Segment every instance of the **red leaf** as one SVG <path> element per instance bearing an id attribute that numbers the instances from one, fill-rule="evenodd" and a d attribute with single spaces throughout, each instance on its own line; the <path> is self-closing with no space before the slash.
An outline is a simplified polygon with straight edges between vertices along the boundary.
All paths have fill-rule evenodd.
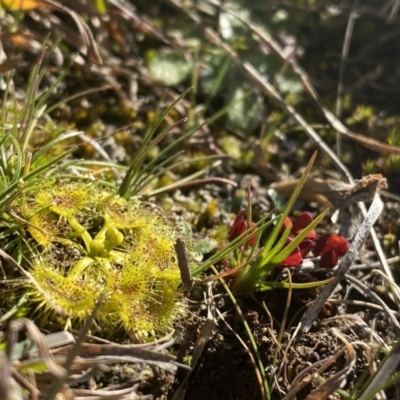
<path id="1" fill-rule="evenodd" d="M 255 234 L 248 240 L 246 244 L 250 246 L 253 246 L 257 240 L 259 235 L 257 234 Z M 257 225 L 253 222 L 250 222 L 250 226 L 249 230 L 252 231 L 254 231 L 258 228 L 254 225 Z M 247 226 L 247 223 L 246 224 Z"/>
<path id="2" fill-rule="evenodd" d="M 309 239 L 314 241 L 315 242 L 316 235 L 315 231 L 311 230 L 313 231 L 308 232 L 305 238 L 305 239 Z M 296 233 L 299 234 L 304 230 L 300 230 Z"/>
<path id="3" fill-rule="evenodd" d="M 247 223 L 244 221 L 240 221 L 231 226 L 229 237 L 229 241 L 232 241 L 241 235 L 245 231 L 247 227 Z"/>
<path id="4" fill-rule="evenodd" d="M 302 230 L 309 226 L 313 220 L 313 219 L 312 215 L 308 212 L 301 212 L 295 220 L 293 224 L 292 231 L 295 234 L 299 233 Z"/>
<path id="5" fill-rule="evenodd" d="M 281 233 L 285 233 L 283 232 L 285 231 L 287 227 L 291 227 L 291 231 L 290 232 L 292 231 L 293 224 L 291 219 L 289 217 L 285 217 L 282 227 L 280 231 Z"/>
<path id="6" fill-rule="evenodd" d="M 236 226 L 234 225 L 240 222 L 243 221 L 244 221 L 244 216 L 246 211 L 245 208 L 242 208 L 238 213 L 236 216 L 232 226 Z"/>
<path id="7" fill-rule="evenodd" d="M 331 235 L 321 235 L 318 239 L 315 246 L 313 250 L 314 255 L 318 256 L 323 253 L 329 250 L 329 248 L 327 245 L 328 240 L 330 236 Z"/>
<path id="8" fill-rule="evenodd" d="M 340 256 L 342 256 L 348 251 L 349 245 L 347 241 L 344 237 L 334 234 L 329 235 L 323 235 L 319 237 L 313 251 L 316 256 L 320 255 L 332 250 L 336 252 Z"/>
<path id="9" fill-rule="evenodd" d="M 230 229 L 229 236 L 229 241 L 232 241 L 242 234 L 247 228 L 247 222 L 243 219 L 246 210 L 243 207 L 236 216 L 234 221 Z"/>
<path id="10" fill-rule="evenodd" d="M 338 256 L 343 256 L 348 251 L 349 247 L 349 245 L 347 241 L 343 236 L 337 235 L 332 235 L 329 241 L 330 244 L 334 249 L 337 252 Z"/>
<path id="11" fill-rule="evenodd" d="M 298 246 L 300 250 L 300 252 L 303 258 L 313 249 L 315 245 L 315 241 L 310 239 L 305 238 L 300 242 Z"/>
<path id="12" fill-rule="evenodd" d="M 253 221 L 248 224 L 244 217 L 246 211 L 243 207 L 236 216 L 234 221 L 230 229 L 229 236 L 229 241 L 232 241 L 238 237 L 242 234 L 249 228 L 251 234 L 251 231 L 255 231 L 257 229 Z M 256 242 L 258 238 L 258 234 L 257 234 L 250 237 L 246 244 L 252 246 Z"/>
<path id="13" fill-rule="evenodd" d="M 302 263 L 303 259 L 299 248 L 297 246 L 293 251 L 284 261 L 280 263 L 280 266 L 285 267 L 291 267 L 296 266 Z"/>
<path id="14" fill-rule="evenodd" d="M 336 266 L 339 258 L 337 253 L 335 252 L 337 251 L 330 250 L 328 251 L 323 253 L 319 262 L 320 267 L 323 268 L 332 268 Z"/>

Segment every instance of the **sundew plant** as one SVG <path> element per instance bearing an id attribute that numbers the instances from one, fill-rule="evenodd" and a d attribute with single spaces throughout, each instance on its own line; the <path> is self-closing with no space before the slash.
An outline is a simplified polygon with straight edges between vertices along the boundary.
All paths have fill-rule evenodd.
<path id="1" fill-rule="evenodd" d="M 108 333 L 121 327 L 134 336 L 144 338 L 169 331 L 175 318 L 183 313 L 184 307 L 177 299 L 180 276 L 173 243 L 179 235 L 177 227 L 160 209 L 138 200 L 126 200 L 92 183 L 48 180 L 42 183 L 25 201 L 20 213 L 28 222 L 31 246 L 37 248 L 36 255 L 32 258 L 30 273 L 46 294 L 46 299 L 30 284 L 27 294 L 29 300 L 33 302 L 42 320 L 54 314 L 53 303 L 61 308 L 70 321 L 84 321 L 91 313 L 99 296 L 103 294 L 103 300 L 97 312 L 98 329 Z"/>

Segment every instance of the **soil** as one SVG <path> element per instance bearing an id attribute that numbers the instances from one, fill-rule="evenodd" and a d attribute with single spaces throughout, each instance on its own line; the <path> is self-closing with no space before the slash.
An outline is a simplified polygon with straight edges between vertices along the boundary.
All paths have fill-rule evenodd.
<path id="1" fill-rule="evenodd" d="M 305 308 L 304 294 L 294 293 L 287 317 L 288 323 L 280 340 L 278 338 L 283 309 L 287 299 L 287 291 L 283 290 L 255 296 L 239 296 L 237 300 L 254 337 L 267 379 L 274 382 L 271 392 L 271 399 L 282 399 L 282 393 L 288 390 L 293 379 L 302 371 L 315 364 L 315 368 L 308 372 L 316 371 L 318 367 L 331 357 L 335 357 L 344 346 L 343 342 L 332 333 L 332 328 L 337 328 L 344 334 L 349 342 L 359 340 L 369 344 L 369 336 L 354 323 L 341 318 L 335 319 L 337 308 L 330 303 L 321 314 L 321 319 L 309 333 L 298 333 L 294 336 L 296 326 Z M 218 319 L 218 324 L 191 373 L 188 382 L 185 400 L 216 399 L 238 400 L 249 399 L 264 399 L 261 381 L 251 350 L 251 345 L 242 323 L 228 297 L 217 295 L 216 305 L 223 317 Z M 355 382 L 359 374 L 368 364 L 361 348 L 357 348 L 357 366 L 347 377 L 346 389 L 350 389 Z M 326 379 L 338 372 L 345 366 L 347 356 L 343 354 L 321 375 Z M 297 394 L 297 400 L 305 399 L 320 383 L 318 379 L 308 377 L 308 382 Z M 193 351 L 194 340 L 181 347 L 186 347 L 188 352 Z M 183 381 L 185 374 L 177 374 L 177 384 Z M 186 327 L 186 332 L 191 331 Z"/>

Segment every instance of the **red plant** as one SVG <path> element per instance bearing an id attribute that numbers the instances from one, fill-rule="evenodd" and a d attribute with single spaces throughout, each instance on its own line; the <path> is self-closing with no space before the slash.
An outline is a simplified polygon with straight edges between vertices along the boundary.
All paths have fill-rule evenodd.
<path id="1" fill-rule="evenodd" d="M 319 237 L 313 250 L 314 255 L 321 256 L 319 263 L 320 267 L 325 268 L 332 268 L 337 265 L 339 258 L 345 255 L 349 248 L 349 245 L 346 239 L 342 236 L 335 234 L 328 235 L 323 235 Z"/>
<path id="2" fill-rule="evenodd" d="M 243 207 L 236 216 L 234 221 L 230 229 L 229 236 L 229 241 L 232 241 L 238 237 L 250 228 L 252 230 L 256 229 L 254 223 L 252 222 L 248 223 L 244 218 L 244 216 L 246 211 Z M 246 243 L 247 245 L 252 246 L 257 241 L 258 235 L 256 234 L 252 236 L 251 236 Z"/>
<path id="3" fill-rule="evenodd" d="M 316 236 L 314 231 L 312 229 L 307 235 L 284 261 L 280 263 L 280 266 L 285 267 L 291 267 L 296 266 L 302 263 L 304 257 L 312 250 L 315 245 L 315 240 Z M 286 245 L 290 243 L 293 239 L 313 221 L 312 215 L 308 212 L 303 212 L 292 222 L 291 218 L 286 217 L 283 226 L 283 230 L 289 226 L 292 226 L 287 240 Z"/>
<path id="4" fill-rule="evenodd" d="M 343 256 L 349 249 L 349 245 L 346 239 L 342 236 L 335 234 L 330 234 L 322 235 L 317 238 L 314 230 L 311 230 L 286 259 L 278 265 L 282 267 L 293 267 L 301 264 L 310 251 L 313 250 L 314 256 L 321 256 L 319 263 L 320 267 L 325 268 L 333 268 L 338 262 L 339 258 Z M 292 242 L 294 238 L 312 223 L 313 219 L 312 215 L 308 212 L 301 212 L 293 222 L 289 217 L 285 218 L 281 232 L 290 227 L 289 235 L 286 241 L 286 245 Z M 253 222 L 248 223 L 244 218 L 246 210 L 243 207 L 236 216 L 229 233 L 229 240 L 232 241 L 248 230 L 256 229 Z M 258 233 L 249 238 L 246 244 L 250 246 L 254 245 L 258 237 Z"/>
<path id="5" fill-rule="evenodd" d="M 317 239 L 314 231 L 310 231 L 307 235 L 294 250 L 280 265 L 284 267 L 292 267 L 301 264 L 305 256 L 312 250 L 315 256 L 321 256 L 319 263 L 320 267 L 325 268 L 332 268 L 337 265 L 339 258 L 345 255 L 349 248 L 349 245 L 346 239 L 342 236 L 335 234 L 320 235 Z M 303 212 L 293 221 L 287 217 L 284 222 L 283 229 L 292 226 L 286 244 L 290 243 L 295 237 L 313 221 L 313 218 L 311 214 L 307 212 Z"/>
<path id="6" fill-rule="evenodd" d="M 308 212 L 301 212 L 293 222 L 292 221 L 289 217 L 286 217 L 284 223 L 283 222 L 284 228 L 286 228 L 291 225 L 291 228 L 289 236 L 295 237 L 296 236 L 303 231 L 306 227 L 312 223 L 313 219 L 312 215 Z M 316 235 L 314 231 L 310 231 L 307 235 L 306 238 L 311 239 L 315 239 Z"/>

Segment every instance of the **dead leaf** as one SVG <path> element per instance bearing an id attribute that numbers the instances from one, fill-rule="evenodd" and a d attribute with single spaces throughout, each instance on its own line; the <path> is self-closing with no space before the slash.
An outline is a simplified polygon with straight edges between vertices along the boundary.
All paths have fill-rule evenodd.
<path id="1" fill-rule="evenodd" d="M 16 58 L 12 58 L 0 64 L 0 74 L 7 72 L 14 69 L 18 66 L 20 59 L 20 57 L 14 57 Z"/>
<path id="2" fill-rule="evenodd" d="M 333 208 L 339 208 L 348 206 L 352 203 L 357 203 L 363 201 L 372 201 L 376 192 L 387 188 L 386 180 L 381 174 L 373 174 L 364 177 L 357 181 L 354 185 L 336 180 L 330 179 L 307 178 L 298 198 L 305 201 L 314 202 Z M 270 187 L 280 194 L 285 197 L 289 197 L 299 180 L 295 179 L 273 183 Z"/>

